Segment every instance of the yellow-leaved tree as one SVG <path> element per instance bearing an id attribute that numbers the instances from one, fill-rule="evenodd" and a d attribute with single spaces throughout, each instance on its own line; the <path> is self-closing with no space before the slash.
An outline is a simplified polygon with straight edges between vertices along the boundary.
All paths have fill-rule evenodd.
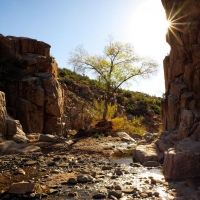
<path id="1" fill-rule="evenodd" d="M 105 47 L 102 56 L 96 56 L 89 55 L 85 49 L 81 46 L 76 47 L 74 51 L 72 51 L 69 60 L 69 64 L 73 66 L 76 71 L 80 71 L 85 73 L 93 71 L 97 74 L 97 77 L 103 85 L 106 92 L 104 99 L 104 107 L 102 115 L 102 119 L 105 120 L 108 112 L 108 106 L 110 101 L 117 92 L 118 88 L 119 88 L 126 82 L 139 76 L 144 78 L 148 78 L 157 71 L 158 64 L 153 60 L 148 58 L 144 58 L 137 55 L 134 50 L 132 45 L 128 43 L 123 44 L 119 42 L 114 42 L 112 38 L 109 38 L 108 43 Z"/>

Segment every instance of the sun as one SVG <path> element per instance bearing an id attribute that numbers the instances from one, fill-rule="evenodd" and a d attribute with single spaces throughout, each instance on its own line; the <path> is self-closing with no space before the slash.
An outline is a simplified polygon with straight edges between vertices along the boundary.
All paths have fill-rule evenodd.
<path id="1" fill-rule="evenodd" d="M 154 1 L 150 0 L 143 0 L 143 3 L 140 4 L 130 18 L 130 25 L 126 26 L 129 27 L 129 32 L 132 37 L 132 40 L 136 50 L 140 55 L 145 56 L 149 56 L 155 58 L 156 60 L 163 59 L 165 55 L 169 52 L 169 46 L 166 42 L 166 34 L 168 30 L 168 29 L 171 25 L 171 21 L 166 19 L 166 15 L 163 7 L 162 6 L 161 2 Z"/>
<path id="2" fill-rule="evenodd" d="M 132 42 L 136 51 L 140 56 L 149 57 L 157 61 L 160 65 L 158 74 L 156 78 L 150 82 L 143 82 L 143 85 L 135 88 L 135 90 L 147 91 L 154 90 L 153 88 L 159 88 L 155 90 L 165 91 L 164 79 L 163 74 L 163 68 L 162 66 L 164 57 L 169 54 L 170 50 L 170 46 L 166 41 L 166 35 L 169 30 L 171 26 L 171 20 L 166 19 L 166 13 L 164 9 L 161 1 L 141 0 L 140 3 L 131 14 L 129 19 L 126 20 L 126 28 L 123 29 L 128 33 L 126 39 Z M 158 83 L 159 81 L 159 87 Z"/>
<path id="3" fill-rule="evenodd" d="M 190 1 L 186 1 L 182 6 L 177 9 L 175 5 L 177 5 L 174 3 L 168 15 L 168 19 L 167 21 L 169 22 L 168 29 L 168 35 L 171 34 L 174 36 L 179 43 L 180 45 L 184 45 L 181 39 L 180 38 L 180 34 L 178 33 L 184 32 L 184 26 L 187 25 L 191 24 L 191 22 L 186 22 L 185 18 L 192 13 L 182 14 L 184 13 L 183 11 L 187 6 L 189 2 Z"/>
<path id="4" fill-rule="evenodd" d="M 166 20 L 165 23 L 166 30 L 167 29 L 171 27 L 171 21 L 170 20 Z"/>

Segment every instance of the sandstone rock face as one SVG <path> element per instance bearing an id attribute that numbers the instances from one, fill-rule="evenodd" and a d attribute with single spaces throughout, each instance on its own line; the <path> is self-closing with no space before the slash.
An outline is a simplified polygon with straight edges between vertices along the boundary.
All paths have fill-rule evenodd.
<path id="1" fill-rule="evenodd" d="M 64 91 L 57 79 L 57 64 L 54 58 L 50 56 L 50 45 L 30 38 L 7 36 L 0 35 L 0 61 L 2 61 L 4 69 L 9 71 L 10 69 L 15 68 L 23 74 L 22 78 L 18 79 L 14 78 L 10 80 L 3 78 L 3 82 L 4 86 L 3 89 L 6 94 L 7 112 L 15 119 L 19 120 L 25 133 L 40 133 L 62 135 L 64 130 L 65 122 L 65 118 L 63 109 L 64 105 Z"/>
<path id="2" fill-rule="evenodd" d="M 57 64 L 54 59 L 50 56 L 50 45 L 47 44 L 43 42 L 28 38 L 20 37 L 16 37 L 10 36 L 4 37 L 1 33 L 0 36 L 0 59 L 5 58 L 3 59 L 15 57 L 16 61 L 20 62 L 20 67 L 23 68 L 24 72 L 27 74 L 31 74 L 37 72 L 47 72 L 53 74 L 56 78 L 57 74 Z"/>
<path id="3" fill-rule="evenodd" d="M 165 151 L 165 156 L 163 168 L 164 173 L 167 178 L 171 179 L 191 177 L 199 176 L 199 161 L 200 150 L 199 146 L 200 116 L 200 40 L 200 1 L 194 0 L 187 1 L 183 0 L 169 1 L 171 0 L 162 0 L 162 3 L 166 12 L 166 16 L 170 21 L 170 17 L 173 17 L 174 24 L 172 24 L 175 28 L 171 27 L 168 31 L 166 38 L 167 41 L 171 47 L 170 54 L 164 58 L 164 68 L 166 97 L 162 104 L 162 110 L 163 130 L 173 133 L 173 139 L 162 137 L 165 138 L 165 144 L 173 142 L 173 147 Z M 183 142 L 186 143 L 189 148 L 180 148 L 180 146 Z M 160 142 L 161 149 L 164 143 L 164 142 Z"/>
<path id="4" fill-rule="evenodd" d="M 180 130 L 178 139 L 181 140 L 188 136 L 192 134 L 192 128 L 193 124 L 199 122 L 200 118 L 195 118 L 193 113 L 200 108 L 200 89 L 199 91 L 200 83 L 200 72 L 199 68 L 200 60 L 200 50 L 199 41 L 200 31 L 199 27 L 200 21 L 200 11 L 199 6 L 196 0 L 184 1 L 178 0 L 175 2 L 167 0 L 162 0 L 163 5 L 166 11 L 167 18 L 169 18 L 175 14 L 175 18 L 173 20 L 178 20 L 179 25 L 175 25 L 176 27 L 184 31 L 177 30 L 172 27 L 173 33 L 169 28 L 167 35 L 167 41 L 171 47 L 170 55 L 165 57 L 164 64 L 165 81 L 166 91 L 166 100 L 163 104 L 162 108 L 162 117 L 164 126 L 164 130 L 174 130 L 183 129 Z M 188 119 L 186 119 L 190 121 L 185 122 L 187 114 L 189 115 Z M 180 12 L 176 13 L 178 9 Z"/>

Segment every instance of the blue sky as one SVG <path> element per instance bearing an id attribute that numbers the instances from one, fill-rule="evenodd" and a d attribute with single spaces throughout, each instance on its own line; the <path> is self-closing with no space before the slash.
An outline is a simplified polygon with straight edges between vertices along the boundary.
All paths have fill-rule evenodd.
<path id="1" fill-rule="evenodd" d="M 51 45 L 51 53 L 56 59 L 60 68 L 70 68 L 67 63 L 70 51 L 80 44 L 83 44 L 86 50 L 92 54 L 101 54 L 106 43 L 108 35 L 112 35 L 115 41 L 126 43 L 127 42 L 131 43 L 135 46 L 135 50 L 141 55 L 148 56 L 156 60 L 160 65 L 158 75 L 148 80 L 138 79 L 137 83 L 133 82 L 128 89 L 147 93 L 153 95 L 161 95 L 164 91 L 164 79 L 162 67 L 162 60 L 169 50 L 165 42 L 165 22 L 164 11 L 161 4 L 161 0 L 55 0 L 0 0 L 0 33 L 6 36 L 10 35 L 28 37 L 43 41 Z"/>

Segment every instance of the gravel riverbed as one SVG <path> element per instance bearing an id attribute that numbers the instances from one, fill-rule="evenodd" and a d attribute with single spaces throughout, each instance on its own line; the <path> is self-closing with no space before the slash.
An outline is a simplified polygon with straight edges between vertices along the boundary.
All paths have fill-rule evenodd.
<path id="1" fill-rule="evenodd" d="M 95 138 L 91 137 L 79 139 L 75 142 L 67 143 L 34 143 L 42 148 L 42 152 L 25 155 L 4 155 L 0 157 L 0 199 L 61 199 L 78 199 L 82 200 L 99 199 L 118 199 L 122 200 L 143 199 L 158 199 L 162 200 L 175 199 L 200 199 L 199 186 L 199 179 L 193 179 L 174 181 L 166 181 L 162 173 L 162 165 L 154 167 L 150 166 L 144 166 L 139 163 L 133 162 L 131 155 L 132 150 L 136 144 L 130 141 L 123 141 L 119 138 L 110 136 L 106 137 Z"/>

